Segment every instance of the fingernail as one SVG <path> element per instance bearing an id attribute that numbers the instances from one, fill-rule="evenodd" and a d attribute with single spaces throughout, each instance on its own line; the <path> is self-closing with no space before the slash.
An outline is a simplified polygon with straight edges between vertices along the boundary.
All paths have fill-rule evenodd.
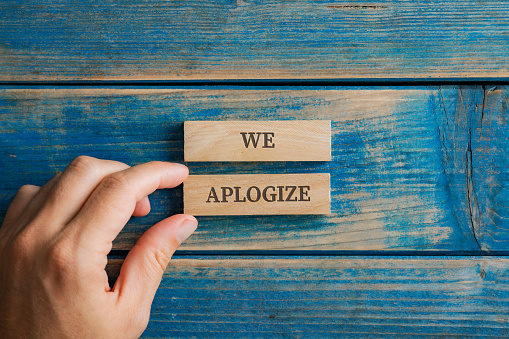
<path id="1" fill-rule="evenodd" d="M 179 244 L 182 244 L 197 228 L 197 222 L 195 221 L 189 220 L 185 220 L 181 225 L 176 234 L 176 238 Z"/>
<path id="2" fill-rule="evenodd" d="M 188 170 L 188 167 L 186 165 L 179 163 L 172 163 L 172 164 L 182 168 L 183 169 Z"/>

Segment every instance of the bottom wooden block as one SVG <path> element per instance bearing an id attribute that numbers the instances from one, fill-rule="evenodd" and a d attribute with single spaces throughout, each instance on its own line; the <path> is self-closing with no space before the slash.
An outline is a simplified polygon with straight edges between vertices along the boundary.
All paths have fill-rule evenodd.
<path id="1" fill-rule="evenodd" d="M 266 174 L 232 175 L 193 175 L 188 177 L 184 183 L 184 213 L 201 216 L 206 215 L 267 215 L 290 214 L 330 214 L 330 174 Z"/>

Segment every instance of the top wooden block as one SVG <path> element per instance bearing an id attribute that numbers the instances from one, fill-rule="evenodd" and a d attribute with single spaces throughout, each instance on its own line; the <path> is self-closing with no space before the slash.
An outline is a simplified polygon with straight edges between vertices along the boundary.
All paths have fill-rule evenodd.
<path id="1" fill-rule="evenodd" d="M 327 120 L 314 120 L 306 121 L 186 121 L 184 125 L 184 153 L 185 161 L 331 161 L 331 122 Z"/>

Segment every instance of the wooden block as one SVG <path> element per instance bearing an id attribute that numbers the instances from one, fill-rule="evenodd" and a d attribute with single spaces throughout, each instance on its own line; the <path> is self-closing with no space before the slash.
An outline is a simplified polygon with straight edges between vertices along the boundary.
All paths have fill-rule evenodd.
<path id="1" fill-rule="evenodd" d="M 184 183 L 184 213 L 194 215 L 269 215 L 300 214 L 330 214 L 330 174 L 249 174 L 247 175 L 191 175 Z"/>
<path id="2" fill-rule="evenodd" d="M 291 121 L 186 121 L 184 125 L 184 153 L 185 161 L 331 161 L 331 121 L 327 120 Z"/>

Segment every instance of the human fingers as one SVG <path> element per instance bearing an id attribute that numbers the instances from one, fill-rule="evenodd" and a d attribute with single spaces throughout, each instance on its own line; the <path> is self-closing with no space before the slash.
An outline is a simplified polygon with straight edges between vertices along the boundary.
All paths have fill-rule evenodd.
<path id="1" fill-rule="evenodd" d="M 26 185 L 20 189 L 11 205 L 13 205 L 14 213 L 9 213 L 0 230 L 0 247 L 4 247 L 6 243 L 11 244 L 14 238 L 25 230 L 30 224 L 33 219 L 37 214 L 41 205 L 44 201 L 47 194 L 52 188 L 60 176 L 61 173 L 57 173 L 43 186 L 38 188 L 32 185 Z M 42 237 L 38 235 L 33 237 L 40 241 Z"/>
<path id="2" fill-rule="evenodd" d="M 137 203 L 133 212 L 132 215 L 138 217 L 147 215 L 150 211 L 150 202 L 148 196 L 146 196 L 143 198 L 138 202 Z"/>
<path id="3" fill-rule="evenodd" d="M 74 159 L 61 174 L 60 176 L 44 196 L 40 197 L 43 202 L 40 207 L 40 214 L 51 220 L 53 231 L 57 231 L 58 227 L 62 227 L 74 217 L 83 206 L 90 195 L 104 177 L 110 174 L 127 169 L 129 166 L 123 163 L 115 161 L 97 159 L 92 157 L 85 156 L 81 156 Z"/>
<path id="4" fill-rule="evenodd" d="M 25 185 L 20 188 L 9 206 L 5 215 L 4 219 L 0 232 L 5 231 L 15 225 L 14 223 L 21 215 L 35 195 L 40 191 L 41 187 L 33 185 Z"/>
<path id="5" fill-rule="evenodd" d="M 90 197 L 81 210 L 71 222 L 70 226 L 79 234 L 81 242 L 86 249 L 92 247 L 107 255 L 111 247 L 111 243 L 125 225 L 133 213 L 138 202 L 157 189 L 174 187 L 182 183 L 188 174 L 188 169 L 184 165 L 162 162 L 151 162 L 139 165 L 114 173 L 105 177 L 90 196 Z"/>
<path id="6" fill-rule="evenodd" d="M 148 315 L 150 312 L 150 306 L 161 280 L 163 274 L 172 256 L 179 246 L 196 230 L 198 222 L 195 218 L 189 215 L 175 215 L 158 223 L 146 231 L 139 239 L 126 258 L 122 267 L 120 274 L 112 291 L 118 293 L 120 304 L 127 308 L 136 308 Z"/>
<path id="7" fill-rule="evenodd" d="M 61 174 L 60 172 L 54 175 L 48 182 L 41 187 L 25 206 L 23 212 L 18 215 L 17 222 L 18 226 L 23 226 L 37 213 L 41 206 L 44 202 L 48 193 L 50 192 L 54 185 L 57 181 Z"/>

